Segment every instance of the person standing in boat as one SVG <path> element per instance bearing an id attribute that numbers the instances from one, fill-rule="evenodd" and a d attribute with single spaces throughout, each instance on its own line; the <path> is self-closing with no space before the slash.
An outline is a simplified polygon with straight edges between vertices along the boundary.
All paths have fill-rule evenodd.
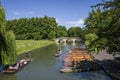
<path id="1" fill-rule="evenodd" d="M 28 50 L 25 54 L 26 59 L 29 59 L 29 52 Z"/>
<path id="2" fill-rule="evenodd" d="M 61 54 L 61 50 L 59 49 L 58 48 L 57 54 L 60 55 Z"/>

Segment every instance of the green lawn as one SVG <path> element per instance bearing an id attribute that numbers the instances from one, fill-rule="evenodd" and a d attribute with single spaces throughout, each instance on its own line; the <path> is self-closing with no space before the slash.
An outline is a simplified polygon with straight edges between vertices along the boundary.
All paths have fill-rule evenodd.
<path id="1" fill-rule="evenodd" d="M 33 50 L 38 48 L 46 46 L 54 43 L 54 41 L 44 40 L 16 40 L 17 54 L 18 55 L 23 53 L 27 51 Z"/>

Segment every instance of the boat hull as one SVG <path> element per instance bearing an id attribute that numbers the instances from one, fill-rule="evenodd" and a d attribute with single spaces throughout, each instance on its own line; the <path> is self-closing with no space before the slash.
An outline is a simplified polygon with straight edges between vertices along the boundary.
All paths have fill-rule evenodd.
<path id="1" fill-rule="evenodd" d="M 17 69 L 10 69 L 8 68 L 3 70 L 2 73 L 7 74 L 12 74 L 17 72 L 23 68 L 28 64 L 30 64 L 28 63 L 32 60 L 28 60 L 27 63 L 21 66 Z"/>

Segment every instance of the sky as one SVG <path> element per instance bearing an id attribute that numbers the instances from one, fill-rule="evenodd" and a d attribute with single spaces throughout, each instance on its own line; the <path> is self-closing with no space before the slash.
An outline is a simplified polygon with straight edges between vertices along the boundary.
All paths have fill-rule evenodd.
<path id="1" fill-rule="evenodd" d="M 98 3 L 103 2 L 100 0 L 2 0 L 2 5 L 5 9 L 6 13 L 6 19 L 9 20 L 23 18 L 41 17 L 47 16 L 50 17 L 54 17 L 59 25 L 66 26 L 67 30 L 68 29 L 71 27 L 77 27 L 75 26 L 83 27 L 84 25 L 83 26 L 84 22 L 84 19 L 87 18 L 89 13 L 92 9 L 90 6 L 96 5 Z"/>

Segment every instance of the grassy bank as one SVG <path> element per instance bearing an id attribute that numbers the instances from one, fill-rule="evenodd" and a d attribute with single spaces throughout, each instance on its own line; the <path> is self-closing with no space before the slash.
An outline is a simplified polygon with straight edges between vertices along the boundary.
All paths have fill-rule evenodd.
<path id="1" fill-rule="evenodd" d="M 54 41 L 44 40 L 16 40 L 17 53 L 18 55 L 23 53 L 27 51 L 33 50 L 38 48 L 46 46 L 54 43 Z"/>

